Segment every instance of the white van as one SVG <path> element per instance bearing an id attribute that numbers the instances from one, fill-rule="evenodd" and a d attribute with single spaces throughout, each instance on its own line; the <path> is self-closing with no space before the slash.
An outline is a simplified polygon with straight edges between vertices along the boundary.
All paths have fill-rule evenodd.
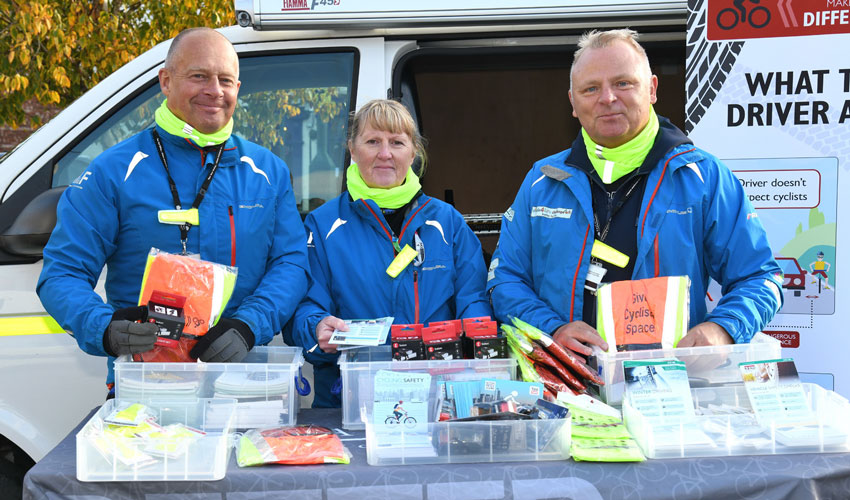
<path id="1" fill-rule="evenodd" d="M 220 31 L 232 41 L 241 59 L 241 87 L 234 132 L 271 149 L 290 165 L 298 207 L 303 215 L 341 191 L 343 171 L 349 160 L 345 146 L 348 113 L 372 98 L 389 97 L 401 100 L 413 113 L 427 140 L 430 166 L 422 186 L 427 193 L 455 204 L 479 235 L 487 254 L 495 249 L 501 213 L 508 207 L 532 161 L 566 148 L 579 130 L 567 98 L 571 58 L 578 35 L 591 28 L 632 27 L 640 32 L 660 82 L 658 112 L 684 128 L 687 1 L 585 0 L 581 2 L 501 2 L 468 0 L 461 9 L 446 0 L 428 1 L 429 10 L 387 11 L 386 2 L 334 0 L 236 0 L 238 25 Z M 163 98 L 156 79 L 170 42 L 162 43 L 130 62 L 85 94 L 0 161 L 0 381 L 0 498 L 26 467 L 41 458 L 105 398 L 105 359 L 84 354 L 71 337 L 46 315 L 34 290 L 41 267 L 41 251 L 55 223 L 55 206 L 61 192 L 103 150 L 153 124 L 154 111 Z"/>

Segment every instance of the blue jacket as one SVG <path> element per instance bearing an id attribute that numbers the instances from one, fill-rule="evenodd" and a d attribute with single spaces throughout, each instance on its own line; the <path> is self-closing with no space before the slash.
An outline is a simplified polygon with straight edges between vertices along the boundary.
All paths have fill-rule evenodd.
<path id="1" fill-rule="evenodd" d="M 360 319 L 393 316 L 395 324 L 422 323 L 467 317 L 490 316 L 492 312 L 485 294 L 486 271 L 480 243 L 461 215 L 451 205 L 421 194 L 405 216 L 399 240 L 400 247 L 407 245 L 416 248 L 415 238 L 420 239 L 425 259 L 412 262 L 394 279 L 385 272 L 395 255 L 390 235 L 391 231 L 378 206 L 371 200 L 352 201 L 347 191 L 310 213 L 305 220 L 308 237 L 308 250 L 313 281 L 307 296 L 297 309 L 292 326 L 292 341 L 308 350 L 316 344 L 316 325 L 329 314 L 343 319 Z M 339 406 L 339 398 L 329 391 L 339 375 L 336 365 L 337 354 L 327 354 L 317 348 L 305 356 L 314 366 L 315 394 L 314 406 Z"/>
<path id="2" fill-rule="evenodd" d="M 36 289 L 48 313 L 73 334 L 81 348 L 89 354 L 107 356 L 103 346 L 103 335 L 115 309 L 137 305 L 145 261 L 151 246 L 170 253 L 182 252 L 179 226 L 158 223 L 158 210 L 175 209 L 165 171 L 149 129 L 105 150 L 66 190 L 57 206 L 57 224 L 44 251 L 44 266 Z M 287 165 L 266 149 L 233 135 L 227 142 L 218 169 L 199 208 L 199 225 L 189 230 L 187 251 L 207 260 L 238 267 L 238 274 L 234 292 L 222 316 L 240 319 L 250 326 L 258 345 L 268 343 L 290 317 L 308 288 L 308 261 L 303 242 L 303 227 L 294 199 Z M 169 134 L 157 127 L 183 208 L 191 206 L 209 169 L 203 167 L 214 162 L 214 153 L 207 154 L 189 141 Z M 107 270 L 105 285 L 107 304 L 93 291 L 104 264 Z M 108 384 L 113 381 L 112 358 L 108 359 Z"/>
<path id="3" fill-rule="evenodd" d="M 735 175 L 716 158 L 690 144 L 679 144 L 668 151 L 649 173 L 636 229 L 637 253 L 632 279 L 660 276 L 686 275 L 691 278 L 689 327 L 711 320 L 723 327 L 737 343 L 747 342 L 770 321 L 782 304 L 782 273 L 774 259 L 763 227 Z M 567 162 L 569 149 L 536 162 L 522 184 L 514 202 L 504 215 L 498 248 L 494 254 L 488 276 L 488 287 L 497 319 L 504 322 L 515 316 L 551 333 L 565 323 L 582 319 L 584 288 L 594 236 L 590 181 L 584 172 Z M 721 283 L 723 296 L 713 311 L 708 314 L 705 299 L 710 277 Z"/>

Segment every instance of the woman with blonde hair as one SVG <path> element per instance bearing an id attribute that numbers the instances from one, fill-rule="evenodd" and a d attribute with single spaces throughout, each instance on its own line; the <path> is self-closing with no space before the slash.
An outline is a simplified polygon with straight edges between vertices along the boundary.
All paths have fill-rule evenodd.
<path id="1" fill-rule="evenodd" d="M 347 330 L 344 320 L 393 316 L 396 324 L 418 323 L 492 315 L 491 309 L 485 296 L 486 270 L 480 243 L 459 212 L 444 202 L 423 194 L 418 177 L 412 167 L 417 157 L 425 164 L 423 141 L 410 114 L 402 104 L 389 100 L 372 100 L 360 108 L 352 119 L 348 144 L 352 162 L 346 173 L 348 190 L 310 213 L 305 221 L 313 282 L 307 296 L 298 307 L 292 323 L 292 341 L 305 348 L 306 358 L 314 365 L 315 395 L 313 407 L 340 407 L 339 390 L 331 391 L 339 377 L 336 347 L 328 343 L 334 329 Z M 413 256 L 406 262 L 405 255 Z"/>

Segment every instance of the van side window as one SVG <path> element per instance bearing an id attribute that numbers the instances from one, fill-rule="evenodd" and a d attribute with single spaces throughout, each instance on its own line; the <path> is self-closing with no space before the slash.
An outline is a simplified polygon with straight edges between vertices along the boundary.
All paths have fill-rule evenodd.
<path id="1" fill-rule="evenodd" d="M 240 61 L 240 91 L 234 118 L 234 133 L 266 147 L 284 160 L 290 168 L 296 201 L 300 212 L 305 214 L 340 193 L 345 164 L 348 116 L 354 97 L 356 51 L 352 49 L 340 51 L 319 52 L 242 57 Z M 154 124 L 154 113 L 164 98 L 156 81 L 149 87 L 111 115 L 58 160 L 54 166 L 52 187 L 69 185 L 96 156 L 117 143 Z"/>

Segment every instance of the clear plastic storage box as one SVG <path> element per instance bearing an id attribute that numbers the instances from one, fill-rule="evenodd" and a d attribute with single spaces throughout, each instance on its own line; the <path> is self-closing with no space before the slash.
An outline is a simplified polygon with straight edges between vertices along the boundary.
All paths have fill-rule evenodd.
<path id="1" fill-rule="evenodd" d="M 514 358 L 494 359 L 421 360 L 417 361 L 393 361 L 391 355 L 391 345 L 375 346 L 342 351 L 338 362 L 340 367 L 342 382 L 342 426 L 347 429 L 364 429 L 365 425 L 361 413 L 373 402 L 375 374 L 380 370 L 388 370 L 400 372 L 429 373 L 433 376 L 440 376 L 446 380 L 473 380 L 488 378 L 516 379 L 517 362 Z"/>
<path id="2" fill-rule="evenodd" d="M 742 384 L 738 363 L 781 358 L 781 342 L 759 331 L 753 338 L 750 343 L 700 347 L 644 350 L 621 352 L 610 354 L 595 350 L 588 360 L 589 366 L 597 372 L 605 383 L 604 386 L 589 385 L 589 390 L 606 404 L 618 406 L 622 404 L 624 385 L 623 360 L 642 360 L 666 358 L 675 358 L 685 363 L 692 388 L 730 384 Z"/>
<path id="3" fill-rule="evenodd" d="M 237 400 L 235 428 L 240 429 L 295 425 L 300 404 L 298 388 L 301 367 L 304 361 L 302 348 L 283 346 L 259 346 L 252 349 L 244 360 L 238 363 L 214 363 L 132 362 L 127 355 L 117 359 L 115 365 L 116 397 L 127 400 L 144 400 L 155 398 L 174 400 L 204 398 L 232 398 Z"/>
<path id="4" fill-rule="evenodd" d="M 569 458 L 571 428 L 570 417 L 562 419 L 537 420 L 448 421 L 419 424 L 408 428 L 404 426 L 366 423 L 367 462 L 371 465 L 400 465 L 523 461 L 560 460 Z"/>
<path id="5" fill-rule="evenodd" d="M 689 419 L 659 422 L 655 419 L 649 419 L 625 402 L 623 406 L 623 416 L 629 430 L 648 458 L 670 458 L 829 452 L 850 452 L 850 401 L 817 385 L 804 383 L 803 387 L 816 419 L 806 425 L 789 426 L 773 423 L 761 424 L 755 420 L 744 385 L 691 389 L 697 416 Z M 721 411 L 736 408 L 739 412 L 719 414 L 717 408 Z"/>
<path id="6" fill-rule="evenodd" d="M 232 399 L 196 399 L 192 401 L 136 401 L 144 404 L 153 410 L 156 423 L 162 426 L 181 424 L 202 431 L 203 435 L 194 439 L 178 452 L 171 449 L 169 454 L 158 454 L 151 451 L 151 441 L 135 436 L 118 437 L 104 434 L 104 418 L 111 414 L 120 400 L 112 399 L 107 401 L 76 435 L 77 479 L 81 481 L 179 481 L 218 480 L 225 476 L 231 449 L 230 435 L 235 417 L 236 401 Z"/>

